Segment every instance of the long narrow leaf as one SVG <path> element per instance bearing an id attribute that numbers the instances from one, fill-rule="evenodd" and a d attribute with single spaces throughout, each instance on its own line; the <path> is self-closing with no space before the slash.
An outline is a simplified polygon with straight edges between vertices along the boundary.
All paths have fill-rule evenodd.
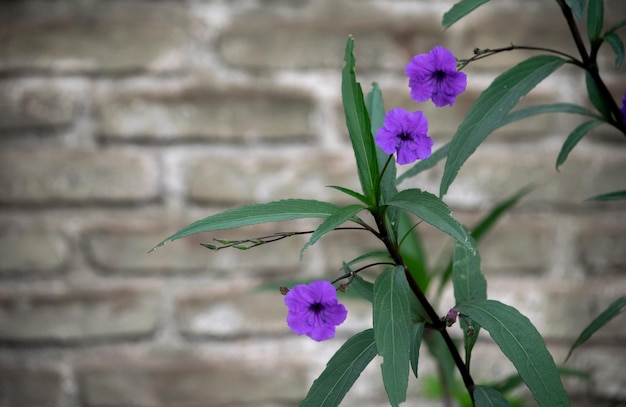
<path id="1" fill-rule="evenodd" d="M 455 238 L 458 242 L 472 250 L 474 249 L 467 232 L 463 226 L 455 219 L 451 215 L 451 210 L 441 199 L 430 193 L 416 189 L 410 189 L 401 191 L 388 202 L 388 205 L 402 209 L 414 214 L 423 220 Z"/>
<path id="2" fill-rule="evenodd" d="M 467 114 L 450 143 L 450 147 L 440 187 L 440 196 L 443 197 L 447 192 L 449 187 L 456 177 L 461 167 L 491 132 L 497 128 L 502 120 L 518 102 L 521 97 L 525 95 L 544 79 L 565 63 L 566 61 L 556 56 L 540 55 L 524 61 L 497 77 L 485 91 L 483 91 Z"/>
<path id="3" fill-rule="evenodd" d="M 565 361 L 567 361 L 575 349 L 584 343 L 589 339 L 600 329 L 613 319 L 623 312 L 626 307 L 626 294 L 616 300 L 604 311 L 599 315 L 583 330 L 570 349 L 566 358 Z"/>
<path id="4" fill-rule="evenodd" d="M 607 33 L 604 38 L 609 45 L 610 45 L 614 52 L 616 57 L 615 62 L 615 68 L 618 69 L 620 68 L 624 60 L 624 54 L 625 52 L 624 45 L 621 39 L 617 34 L 613 33 Z"/>
<path id="5" fill-rule="evenodd" d="M 548 351 L 542 337 L 529 320 L 514 308 L 494 300 L 477 300 L 457 305 L 456 309 L 461 313 L 468 316 L 486 329 L 505 355 L 511 361 L 526 384 L 540 407 L 554 407 L 569 406 L 568 396 L 560 379 L 558 370 L 551 355 Z"/>
<path id="6" fill-rule="evenodd" d="M 301 257 L 307 248 L 315 243 L 322 237 L 347 221 L 354 218 L 356 214 L 364 209 L 364 206 L 359 204 L 356 204 L 341 208 L 336 211 L 325 219 L 318 227 L 311 236 L 308 242 L 304 246 L 301 251 L 300 256 Z"/>
<path id="7" fill-rule="evenodd" d="M 365 368 L 377 354 L 373 330 L 368 329 L 353 336 L 347 340 L 329 361 L 326 368 L 319 377 L 315 380 L 306 397 L 300 404 L 301 407 L 334 407 L 338 406 Z"/>
<path id="8" fill-rule="evenodd" d="M 412 325 L 411 330 L 410 360 L 410 365 L 415 377 L 418 378 L 419 355 L 423 336 L 425 327 L 425 322 L 421 322 Z"/>
<path id="9" fill-rule="evenodd" d="M 373 318 L 375 340 L 378 353 L 384 358 L 381 367 L 384 385 L 391 405 L 396 406 L 405 401 L 408 384 L 410 344 L 410 331 L 411 319 L 409 297 L 409 288 L 402 265 L 386 270 L 377 278 L 374 287 Z"/>
<path id="10" fill-rule="evenodd" d="M 584 123 L 580 125 L 568 136 L 563 145 L 561 149 L 557 158 L 556 167 L 557 171 L 562 164 L 567 160 L 569 154 L 578 143 L 590 130 L 605 122 L 598 120 L 592 120 Z"/>
<path id="11" fill-rule="evenodd" d="M 448 28 L 456 22 L 467 15 L 480 6 L 488 2 L 490 0 L 461 0 L 450 9 L 449 11 L 444 14 L 442 22 L 444 29 Z"/>
<path id="12" fill-rule="evenodd" d="M 589 0 L 588 4 L 587 17 L 587 30 L 590 42 L 593 43 L 600 37 L 602 31 L 604 18 L 604 0 Z"/>
<path id="13" fill-rule="evenodd" d="M 553 104 L 536 105 L 514 111 L 508 114 L 500 123 L 498 127 L 502 127 L 512 122 L 530 117 L 536 115 L 551 113 L 564 113 L 577 114 L 597 118 L 601 117 L 587 109 L 577 105 L 568 103 L 555 103 Z"/>
<path id="14" fill-rule="evenodd" d="M 584 11 L 585 9 L 587 0 L 565 0 L 566 4 L 571 8 L 575 16 L 581 21 L 583 20 Z"/>
<path id="15" fill-rule="evenodd" d="M 585 72 L 585 81 L 588 95 L 590 100 L 596 109 L 601 113 L 603 117 L 609 119 L 611 116 L 610 108 L 608 107 L 607 103 L 599 90 L 595 82 L 589 72 Z"/>
<path id="16" fill-rule="evenodd" d="M 477 385 L 474 389 L 475 407 L 511 407 L 510 403 L 496 390 L 492 388 L 487 386 Z"/>
<path id="17" fill-rule="evenodd" d="M 371 204 L 375 204 L 375 190 L 379 172 L 374 141 L 371 132 L 371 127 L 360 84 L 356 81 L 355 66 L 356 62 L 353 54 L 354 46 L 354 38 L 348 37 L 345 53 L 345 65 L 342 71 L 342 97 L 347 126 L 355 156 L 359 179 L 365 196 Z"/>
<path id="18" fill-rule="evenodd" d="M 149 251 L 152 251 L 168 242 L 176 240 L 197 233 L 228 229 L 264 223 L 306 218 L 324 218 L 329 216 L 339 209 L 335 204 L 313 200 L 290 199 L 277 201 L 268 203 L 248 205 L 228 210 L 194 222 L 168 237 Z"/>
<path id="19" fill-rule="evenodd" d="M 604 201 L 617 200 L 626 199 L 626 190 L 621 190 L 623 191 L 617 191 L 609 193 L 601 194 L 587 199 L 586 201 L 594 201 L 592 200 L 600 201 Z"/>

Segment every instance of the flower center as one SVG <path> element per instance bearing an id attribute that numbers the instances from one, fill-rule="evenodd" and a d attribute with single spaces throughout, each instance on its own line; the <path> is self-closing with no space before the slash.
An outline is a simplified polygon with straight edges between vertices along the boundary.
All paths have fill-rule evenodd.
<path id="1" fill-rule="evenodd" d="M 413 136 L 411 134 L 403 132 L 403 133 L 398 134 L 398 138 L 402 141 L 409 141 L 413 140 Z"/>
<path id="2" fill-rule="evenodd" d="M 313 303 L 312 305 L 311 303 L 310 310 L 313 311 L 316 315 L 318 314 L 322 311 L 323 307 L 321 303 Z"/>
<path id="3" fill-rule="evenodd" d="M 445 78 L 446 77 L 446 73 L 445 72 L 441 70 L 436 70 L 438 71 L 434 71 L 433 74 L 434 79 L 438 82 L 442 82 Z"/>

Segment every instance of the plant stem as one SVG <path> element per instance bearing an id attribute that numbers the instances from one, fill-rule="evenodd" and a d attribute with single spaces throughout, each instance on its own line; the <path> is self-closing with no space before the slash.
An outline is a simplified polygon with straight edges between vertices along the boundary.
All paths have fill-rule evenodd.
<path id="1" fill-rule="evenodd" d="M 446 323 L 440 319 L 438 315 L 413 277 L 406 266 L 397 248 L 393 243 L 391 239 L 383 217 L 380 213 L 372 212 L 372 214 L 379 230 L 379 238 L 385 245 L 390 255 L 397 265 L 403 266 L 405 275 L 411 289 L 430 319 L 431 324 L 430 327 L 436 330 L 441 334 L 448 349 L 462 377 L 465 386 L 473 401 L 474 399 L 473 393 L 474 387 L 474 382 L 467 367 L 463 361 L 454 343 L 448 333 Z"/>

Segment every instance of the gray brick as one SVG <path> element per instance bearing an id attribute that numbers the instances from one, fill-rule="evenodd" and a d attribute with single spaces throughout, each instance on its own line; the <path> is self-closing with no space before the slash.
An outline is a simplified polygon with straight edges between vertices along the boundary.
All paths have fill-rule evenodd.
<path id="1" fill-rule="evenodd" d="M 296 92 L 247 89 L 242 88 L 222 90 L 200 86 L 167 93 L 163 92 L 115 95 L 100 99 L 97 104 L 99 120 L 99 133 L 114 139 L 125 140 L 145 139 L 150 140 L 196 140 L 255 141 L 261 139 L 275 140 L 290 139 L 303 139 L 309 137 L 312 132 L 309 126 L 312 104 L 308 98 Z"/>
<path id="2" fill-rule="evenodd" d="M 617 274 L 622 273 L 626 264 L 626 253 L 624 249 L 626 246 L 626 213 L 622 212 L 610 212 L 603 216 L 590 217 L 583 222 L 577 241 L 577 252 L 580 261 L 589 273 L 603 275 L 614 273 Z"/>
<path id="3" fill-rule="evenodd" d="M 77 80 L 60 80 L 56 81 L 36 79 L 32 80 L 4 80 L 0 82 L 0 129 L 29 129 L 34 128 L 68 126 L 73 121 L 78 111 L 81 100 L 85 98 L 86 88 L 82 82 Z"/>
<path id="4" fill-rule="evenodd" d="M 0 152 L 0 203 L 80 203 L 91 201 L 99 202 L 124 203 L 154 199 L 158 193 L 158 173 L 155 160 L 144 154 L 113 149 L 100 151 L 88 150 L 41 149 L 32 151 L 23 150 L 5 151 Z"/>
<path id="5" fill-rule="evenodd" d="M 155 407 L 176 405 L 193 406 L 217 405 L 222 404 L 244 405 L 248 403 L 255 405 L 271 402 L 299 402 L 309 385 L 306 373 L 300 366 L 284 364 L 279 360 L 267 359 L 277 355 L 258 354 L 258 363 L 236 356 L 205 357 L 186 351 L 158 350 L 135 356 L 120 353 L 93 354 L 81 363 L 78 369 L 80 392 L 83 405 L 90 407 L 103 407 L 125 405 L 140 407 Z M 245 386 L 244 392 L 241 386 Z"/>
<path id="6" fill-rule="evenodd" d="M 258 202 L 289 198 L 303 198 L 354 203 L 354 199 L 325 187 L 329 185 L 338 185 L 356 190 L 359 190 L 353 155 L 350 151 L 335 153 L 320 151 L 313 152 L 308 148 L 282 151 L 276 150 L 271 152 L 215 151 L 197 157 L 187 163 L 186 176 L 188 177 L 189 197 L 193 202 L 229 204 L 237 202 Z"/>
<path id="7" fill-rule="evenodd" d="M 47 367 L 30 367 L 15 365 L 0 365 L 0 406 L 5 407 L 17 406 L 24 407 L 54 407 L 61 406 L 61 401 L 63 396 L 62 377 L 59 369 Z"/>
<path id="8" fill-rule="evenodd" d="M 2 232 L 0 236 L 0 275 L 25 274 L 34 274 L 43 275 L 60 270 L 68 261 L 70 255 L 68 245 L 64 236 L 57 231 L 47 230 L 14 230 L 10 227 L 2 226 Z"/>
<path id="9" fill-rule="evenodd" d="M 61 4 L 44 3 L 35 8 L 20 4 L 3 5 L 3 19 L 0 37 L 4 39 L 3 53 L 0 57 L 0 69 L 31 69 L 67 72 L 91 72 L 105 70 L 131 72 L 144 69 L 157 70 L 171 70 L 180 69 L 185 59 L 184 51 L 189 21 L 183 8 L 163 5 L 156 7 L 140 3 L 111 2 L 79 7 L 65 7 Z"/>
<path id="10" fill-rule="evenodd" d="M 108 288 L 78 289 L 47 293 L 42 291 L 26 293 L 14 292 L 5 292 L 0 294 L 0 340 L 20 343 L 55 341 L 79 341 L 118 338 L 130 338 L 148 335 L 154 332 L 158 318 L 157 295 L 152 287 L 138 287 L 128 286 L 121 288 Z"/>

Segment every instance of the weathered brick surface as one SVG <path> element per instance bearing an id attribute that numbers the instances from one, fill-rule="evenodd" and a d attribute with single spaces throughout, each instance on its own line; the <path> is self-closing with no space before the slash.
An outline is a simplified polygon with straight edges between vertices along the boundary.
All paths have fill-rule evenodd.
<path id="1" fill-rule="evenodd" d="M 309 99 L 293 91 L 252 90 L 248 88 L 220 89 L 196 86 L 168 93 L 155 91 L 151 94 L 126 94 L 104 97 L 98 101 L 99 133 L 117 140 L 201 140 L 214 141 L 218 140 L 235 142 L 246 141 L 307 139 L 311 134 L 309 118 L 313 107 Z"/>
<path id="2" fill-rule="evenodd" d="M 102 70 L 129 72 L 148 69 L 159 70 L 180 69 L 185 59 L 184 48 L 189 21 L 182 8 L 173 8 L 165 4 L 155 7 L 143 2 L 127 3 L 123 2 L 101 3 L 91 5 L 64 7 L 62 3 L 37 7 L 35 2 L 9 4 L 4 6 L 2 24 L 3 52 L 0 58 L 0 69 L 13 71 L 19 69 L 64 72 L 93 72 Z"/>
<path id="3" fill-rule="evenodd" d="M 94 150 L 81 150 L 43 149 L 41 150 L 5 150 L 0 153 L 0 203 L 9 204 L 82 203 L 93 202 L 125 203 L 155 199 L 158 193 L 158 174 L 155 160 L 148 155 L 129 151 L 113 150 L 98 151 Z"/>
<path id="4" fill-rule="evenodd" d="M 12 342 L 40 342 L 53 341 L 57 342 L 142 337 L 154 332 L 159 317 L 158 294 L 153 288 L 145 287 L 101 288 L 67 290 L 59 293 L 42 291 L 29 293 L 11 292 L 2 292 L 0 299 L 0 340 Z"/>
<path id="5" fill-rule="evenodd" d="M 11 275 L 15 274 L 24 275 L 34 274 L 43 275 L 59 271 L 68 262 L 70 254 L 67 241 L 63 235 L 57 231 L 45 230 L 17 230 L 4 224 L 0 229 L 2 233 L 0 237 L 0 275 Z"/>
<path id="6" fill-rule="evenodd" d="M 43 367 L 32 367 L 4 364 L 0 364 L 0 406 L 5 407 L 17 406 L 32 407 L 54 407 L 61 406 L 63 399 L 62 376 L 59 368 Z"/>
<path id="7" fill-rule="evenodd" d="M 490 2 L 444 32 L 440 16 L 457 1 L 352 0 L 164 1 L 25 1 L 0 3 L 0 407 L 31 406 L 77 407 L 242 406 L 296 406 L 344 339 L 371 325 L 371 305 L 340 293 L 350 313 L 333 340 L 319 343 L 292 334 L 284 322 L 286 309 L 276 287 L 310 279 L 333 279 L 341 275 L 341 263 L 383 245 L 369 234 L 358 230 L 333 232 L 298 256 L 310 236 L 305 234 L 255 249 L 210 251 L 199 245 L 214 238 L 239 239 L 267 236 L 278 231 L 313 231 L 321 220 L 288 222 L 194 235 L 147 253 L 159 241 L 192 221 L 238 205 L 287 198 L 320 199 L 348 205 L 356 200 L 325 186 L 333 184 L 360 190 L 342 109 L 340 84 L 346 36 L 355 36 L 356 71 L 365 93 L 378 81 L 388 109 L 424 110 L 437 148 L 448 142 L 480 93 L 499 74 L 535 52 L 508 52 L 467 66 L 468 88 L 452 107 L 438 108 L 409 99 L 404 67 L 411 56 L 443 44 L 463 59 L 475 48 L 527 45 L 551 46 L 577 53 L 555 2 L 532 0 L 512 0 Z M 457 217 L 471 227 L 496 204 L 531 182 L 537 187 L 479 243 L 490 297 L 513 305 L 530 318 L 544 336 L 559 364 L 579 331 L 625 290 L 626 211 L 622 202 L 582 203 L 590 195 L 624 189 L 624 136 L 604 125 L 582 140 L 558 173 L 554 168 L 561 144 L 583 118 L 565 114 L 539 116 L 512 124 L 490 136 L 462 168 L 446 199 Z M 574 407 L 590 407 L 624 399 L 624 326 L 621 314 L 572 355 L 566 366 L 589 372 L 590 380 L 566 379 Z M 570 63 L 520 101 L 520 106 L 568 101 L 589 107 L 583 75 Z M 479 383 L 496 381 L 514 370 L 486 333 L 476 347 L 471 370 Z M 368 366 L 342 405 L 365 407 L 388 406 L 377 359 Z M 420 224 L 428 264 L 436 270 L 444 266 L 452 240 L 438 229 Z M 407 405 L 441 406 L 440 401 L 427 399 L 425 383 L 435 375 L 433 359 L 422 351 L 419 381 L 411 378 Z M 610 90 L 619 102 L 626 86 L 624 68 L 616 69 L 610 46 L 601 47 L 599 64 Z M 400 186 L 438 192 L 443 169 L 443 163 Z M 607 26 L 625 17 L 626 3 L 622 0 L 605 0 Z M 443 315 L 455 302 L 448 288 L 436 308 Z M 361 275 L 375 278 L 373 268 Z"/>

